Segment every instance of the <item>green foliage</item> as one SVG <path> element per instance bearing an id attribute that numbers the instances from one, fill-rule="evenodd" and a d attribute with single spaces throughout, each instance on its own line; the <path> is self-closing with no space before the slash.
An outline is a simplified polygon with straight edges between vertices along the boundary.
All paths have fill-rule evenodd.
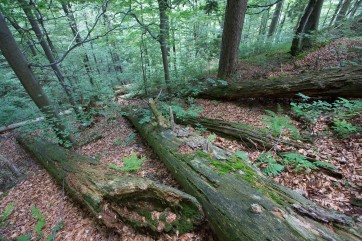
<path id="1" fill-rule="evenodd" d="M 274 176 L 278 175 L 284 170 L 284 166 L 278 163 L 279 162 L 275 159 L 273 157 L 271 153 L 263 153 L 258 157 L 258 161 L 260 161 L 256 163 L 256 166 L 259 166 L 263 164 L 267 164 L 267 165 L 263 170 L 262 172 L 267 175 L 270 176 Z"/>
<path id="2" fill-rule="evenodd" d="M 46 241 L 50 241 L 55 240 L 55 238 L 56 232 L 60 231 L 63 227 L 64 226 L 64 222 L 62 221 L 58 222 L 52 229 L 52 230 L 51 234 L 47 237 Z"/>
<path id="3" fill-rule="evenodd" d="M 0 221 L 0 226 L 4 226 L 5 225 L 4 223 L 6 220 L 10 215 L 13 211 L 15 207 L 16 202 L 15 201 L 11 203 L 6 206 L 1 216 Z"/>
<path id="4" fill-rule="evenodd" d="M 250 162 L 248 155 L 246 152 L 243 152 L 238 150 L 238 151 L 235 152 L 235 155 L 239 158 L 245 161 Z"/>
<path id="5" fill-rule="evenodd" d="M 336 132 L 337 136 L 343 138 L 347 138 L 351 134 L 358 131 L 358 128 L 345 120 L 345 119 L 340 120 L 338 119 L 334 119 L 332 129 Z"/>
<path id="6" fill-rule="evenodd" d="M 298 116 L 304 117 L 307 120 L 314 124 L 323 116 L 333 116 L 333 121 L 332 130 L 336 133 L 338 137 L 345 138 L 349 136 L 353 133 L 358 132 L 360 128 L 347 121 L 346 119 L 351 119 L 357 117 L 361 115 L 362 109 L 362 100 L 349 100 L 342 98 L 340 98 L 331 104 L 325 101 L 320 100 L 309 103 L 308 102 L 311 98 L 302 94 L 298 94 L 302 99 L 303 102 L 299 103 L 291 103 L 292 111 Z"/>
<path id="7" fill-rule="evenodd" d="M 303 169 L 319 170 L 319 167 L 327 167 L 335 169 L 335 167 L 333 165 L 326 162 L 317 161 L 315 162 L 311 162 L 306 159 L 306 157 L 300 154 L 294 153 L 284 153 L 286 154 L 282 154 L 283 160 L 283 161 L 285 164 L 286 165 L 291 165 L 297 172 Z"/>
<path id="8" fill-rule="evenodd" d="M 118 167 L 117 165 L 113 164 L 109 164 L 108 167 L 112 169 L 129 172 L 130 171 L 138 170 L 138 169 L 142 168 L 141 165 L 145 160 L 145 157 L 143 157 L 139 159 L 138 158 L 136 154 L 132 152 L 129 158 L 125 157 L 122 160 L 124 164 L 124 166 L 122 167 Z"/>
<path id="9" fill-rule="evenodd" d="M 32 237 L 31 234 L 26 234 L 28 235 L 22 235 L 17 238 L 17 241 L 27 241 L 31 240 Z"/>
<path id="10" fill-rule="evenodd" d="M 213 142 L 215 140 L 216 136 L 216 134 L 210 134 L 207 138 L 207 139 L 209 142 Z"/>
<path id="11" fill-rule="evenodd" d="M 265 111 L 270 115 L 263 115 L 264 120 L 263 121 L 268 127 L 272 132 L 273 137 L 274 136 L 278 136 L 282 134 L 284 130 L 288 130 L 291 131 L 292 135 L 298 137 L 299 135 L 298 129 L 291 123 L 291 119 L 289 117 L 283 116 L 279 116 L 275 113 L 273 111 L 267 110 Z"/>
<path id="12" fill-rule="evenodd" d="M 191 103 L 189 107 L 187 108 L 184 107 L 176 101 L 173 101 L 171 104 L 172 110 L 175 116 L 178 118 L 182 119 L 188 116 L 194 117 L 198 117 L 200 112 L 202 111 L 202 107 L 198 106 L 193 103 L 193 98 L 189 99 L 189 100 Z M 163 102 L 161 102 L 161 106 L 163 115 L 167 117 L 169 117 L 169 106 L 167 103 Z"/>
<path id="13" fill-rule="evenodd" d="M 39 209 L 34 206 L 31 207 L 31 212 L 34 218 L 38 221 L 35 226 L 34 229 L 37 235 L 37 240 L 41 239 L 43 237 L 43 233 L 42 230 L 44 227 L 46 222 L 44 217 Z"/>

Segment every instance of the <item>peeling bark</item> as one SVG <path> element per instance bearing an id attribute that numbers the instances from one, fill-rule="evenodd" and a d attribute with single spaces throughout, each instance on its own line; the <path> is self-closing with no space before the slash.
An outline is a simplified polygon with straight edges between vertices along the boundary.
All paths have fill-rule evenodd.
<path id="1" fill-rule="evenodd" d="M 129 225 L 138 231 L 156 235 L 163 233 L 175 233 L 176 231 L 184 233 L 192 230 L 203 221 L 203 216 L 200 205 L 195 198 L 176 189 L 160 184 L 156 183 L 151 180 L 128 174 L 123 174 L 113 170 L 91 158 L 83 156 L 41 139 L 18 137 L 17 139 L 22 146 L 28 151 L 35 156 L 40 163 L 59 184 L 64 184 L 68 194 L 84 206 L 95 217 L 102 223 L 108 227 L 116 231 L 121 232 L 124 223 Z"/>

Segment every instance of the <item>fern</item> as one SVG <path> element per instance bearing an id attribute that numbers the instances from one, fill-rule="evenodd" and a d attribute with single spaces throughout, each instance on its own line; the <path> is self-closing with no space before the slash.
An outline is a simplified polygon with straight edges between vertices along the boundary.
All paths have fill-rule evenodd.
<path id="1" fill-rule="evenodd" d="M 307 169 L 318 170 L 319 168 L 313 163 L 307 160 L 305 156 L 295 153 L 288 153 L 281 155 L 285 158 L 283 160 L 286 165 L 290 165 L 298 172 L 302 169 Z"/>
<path id="2" fill-rule="evenodd" d="M 140 169 L 141 167 L 140 165 L 145 161 L 145 157 L 143 157 L 139 159 L 138 158 L 136 154 L 132 152 L 129 158 L 126 157 L 121 160 L 124 162 L 124 166 L 122 167 L 120 167 L 114 164 L 109 164 L 108 167 L 112 169 L 123 171 L 132 171 Z"/>
<path id="3" fill-rule="evenodd" d="M 235 155 L 241 159 L 248 162 L 250 161 L 247 153 L 245 152 L 243 152 L 238 150 L 238 151 L 235 152 Z"/>
<path id="4" fill-rule="evenodd" d="M 22 235 L 17 238 L 17 241 L 27 241 L 31 240 L 32 237 L 31 234 L 26 234 L 28 235 Z"/>
<path id="5" fill-rule="evenodd" d="M 264 120 L 263 121 L 268 127 L 272 132 L 273 137 L 274 136 L 278 136 L 286 129 L 287 129 L 292 132 L 292 134 L 296 136 L 297 137 L 299 137 L 299 133 L 297 128 L 292 124 L 291 125 L 291 120 L 289 117 L 283 116 L 279 116 L 275 113 L 274 112 L 269 110 L 264 110 L 270 115 L 263 115 Z"/>
<path id="6" fill-rule="evenodd" d="M 3 226 L 3 224 L 10 215 L 14 209 L 15 207 L 16 202 L 15 201 L 11 203 L 6 206 L 3 213 L 2 214 L 0 221 L 0 226 Z"/>
<path id="7" fill-rule="evenodd" d="M 322 167 L 335 169 L 337 168 L 333 165 L 329 163 L 321 161 L 317 161 L 312 164 L 314 164 L 319 167 Z"/>
<path id="8" fill-rule="evenodd" d="M 270 176 L 274 176 L 278 175 L 284 170 L 284 166 L 278 163 L 279 162 L 275 159 L 273 157 L 270 153 L 262 153 L 258 158 L 259 162 L 255 164 L 257 165 L 255 166 L 259 166 L 262 164 L 267 164 L 267 165 L 262 172 L 267 175 Z"/>
<path id="9" fill-rule="evenodd" d="M 44 228 L 45 224 L 45 219 L 40 210 L 34 206 L 31 207 L 31 212 L 34 218 L 38 221 L 35 226 L 34 229 L 37 235 L 38 235 L 37 240 L 41 239 L 43 235 L 42 230 Z"/>
<path id="10" fill-rule="evenodd" d="M 61 221 L 57 223 L 52 229 L 51 235 L 48 236 L 46 240 L 47 241 L 51 241 L 55 239 L 56 232 L 57 232 L 63 228 L 64 224 L 64 223 L 65 222 Z"/>

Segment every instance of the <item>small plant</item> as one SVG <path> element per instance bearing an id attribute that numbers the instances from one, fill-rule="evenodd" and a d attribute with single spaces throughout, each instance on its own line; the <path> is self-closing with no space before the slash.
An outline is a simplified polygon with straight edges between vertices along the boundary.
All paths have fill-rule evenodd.
<path id="1" fill-rule="evenodd" d="M 235 152 L 235 155 L 239 158 L 245 161 L 250 162 L 248 155 L 246 152 L 243 152 L 238 150 L 238 151 Z"/>
<path id="2" fill-rule="evenodd" d="M 273 137 L 274 136 L 280 136 L 285 129 L 291 131 L 294 136 L 299 137 L 299 133 L 297 128 L 292 124 L 291 125 L 291 120 L 289 117 L 283 116 L 278 116 L 275 112 L 268 110 L 265 111 L 270 115 L 263 115 L 264 120 L 263 121 L 269 128 L 272 132 Z"/>
<path id="3" fill-rule="evenodd" d="M 52 230 L 51 234 L 47 237 L 46 241 L 50 241 L 55 240 L 55 238 L 56 232 L 57 232 L 63 228 L 64 224 L 64 222 L 62 221 L 58 222 L 52 229 Z"/>
<path id="4" fill-rule="evenodd" d="M 338 119 L 334 119 L 332 129 L 336 132 L 337 136 L 342 138 L 346 138 L 351 134 L 358 131 L 358 128 L 345 120 L 345 119 L 340 120 Z"/>
<path id="5" fill-rule="evenodd" d="M 13 202 L 9 204 L 5 207 L 4 211 L 1 216 L 0 221 L 0 226 L 4 226 L 6 224 L 4 224 L 5 222 L 13 211 L 15 207 L 16 202 Z"/>
<path id="6" fill-rule="evenodd" d="M 213 142 L 215 140 L 216 136 L 216 134 L 210 134 L 207 138 L 207 139 L 209 142 Z"/>
<path id="7" fill-rule="evenodd" d="M 280 174 L 284 169 L 284 166 L 278 163 L 278 161 L 273 157 L 271 153 L 267 152 L 269 153 L 264 153 L 259 156 L 258 159 L 259 162 L 256 163 L 256 166 L 259 166 L 263 164 L 267 164 L 267 165 L 263 170 L 262 172 L 267 175 L 270 176 L 276 176 Z"/>
<path id="8" fill-rule="evenodd" d="M 34 206 L 31 207 L 31 212 L 34 218 L 38 221 L 35 226 L 34 229 L 37 235 L 37 240 L 40 240 L 43 236 L 42 228 L 43 229 L 45 225 L 45 219 L 40 210 Z"/>
<path id="9" fill-rule="evenodd" d="M 326 167 L 335 169 L 335 167 L 331 164 L 324 162 L 319 161 L 311 162 L 306 159 L 306 157 L 300 154 L 294 153 L 284 153 L 286 154 L 282 154 L 284 164 L 287 165 L 291 165 L 298 173 L 301 169 L 305 169 L 318 170 L 319 168 L 320 167 Z"/>
<path id="10" fill-rule="evenodd" d="M 108 164 L 109 168 L 122 171 L 127 171 L 125 172 L 137 170 L 141 168 L 140 164 L 141 165 L 145 160 L 145 157 L 143 157 L 139 159 L 138 158 L 136 154 L 132 152 L 129 158 L 125 157 L 121 160 L 124 162 L 124 166 L 122 167 L 120 167 L 114 164 Z"/>

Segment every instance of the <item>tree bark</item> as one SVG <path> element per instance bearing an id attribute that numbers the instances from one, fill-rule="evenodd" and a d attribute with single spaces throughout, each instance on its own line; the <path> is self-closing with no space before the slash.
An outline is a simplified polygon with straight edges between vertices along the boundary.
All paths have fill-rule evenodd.
<path id="1" fill-rule="evenodd" d="M 60 140 L 67 141 L 74 144 L 74 140 L 70 134 L 66 134 L 67 131 L 60 118 L 57 111 L 52 104 L 43 90 L 40 84 L 36 79 L 34 74 L 30 68 L 28 67 L 28 63 L 18 46 L 8 27 L 2 14 L 0 12 L 0 48 L 2 53 L 6 59 L 20 81 L 24 88 L 36 105 L 45 116 L 45 117 L 51 125 L 56 134 Z"/>
<path id="2" fill-rule="evenodd" d="M 336 18 L 335 22 L 338 23 L 345 18 L 351 3 L 351 0 L 344 0 L 342 5 L 336 17 Z"/>
<path id="3" fill-rule="evenodd" d="M 58 64 L 52 64 L 54 63 L 56 62 L 53 54 L 52 51 L 46 42 L 37 22 L 31 10 L 31 6 L 27 4 L 24 0 L 18 0 L 19 4 L 20 3 L 23 10 L 27 17 L 28 21 L 29 21 L 36 36 L 48 60 L 51 65 L 51 67 L 53 70 L 58 80 L 65 92 L 67 96 L 69 101 L 78 117 L 80 116 L 80 113 L 77 107 L 77 105 L 69 88 L 65 82 L 65 79 L 61 70 Z"/>
<path id="4" fill-rule="evenodd" d="M 235 81 L 225 86 L 221 86 L 211 87 L 205 91 L 199 94 L 199 97 L 215 99 L 229 99 L 252 98 L 262 97 L 281 98 L 290 98 L 295 97 L 295 94 L 302 93 L 308 96 L 321 96 L 344 97 L 351 97 L 362 98 L 362 66 L 351 66 L 343 68 L 324 70 L 317 72 L 308 72 L 297 75 L 289 76 L 281 76 L 258 80 L 249 80 Z"/>
<path id="5" fill-rule="evenodd" d="M 337 5 L 333 15 L 329 24 L 330 27 L 334 22 L 337 15 L 342 5 L 343 1 L 344 0 L 339 0 L 338 5 Z"/>
<path id="6" fill-rule="evenodd" d="M 128 110 L 128 117 L 136 127 L 144 138 L 158 155 L 181 185 L 188 193 L 196 197 L 201 204 L 213 230 L 220 240 L 320 240 L 324 239 L 337 240 L 361 240 L 361 223 L 357 223 L 347 216 L 335 213 L 319 207 L 298 194 L 263 177 L 253 167 L 227 152 L 211 145 L 212 156 L 201 151 L 197 151 L 191 154 L 180 154 L 179 147 L 191 142 L 201 144 L 206 140 L 191 134 L 186 137 L 182 137 L 185 130 L 181 129 L 174 131 L 163 129 L 147 124 L 140 124 L 140 120 L 145 116 L 142 110 L 135 112 Z M 214 167 L 218 162 L 229 163 L 239 163 L 242 167 L 232 173 L 220 174 Z M 329 226 L 322 224 L 327 222 Z"/>
<path id="7" fill-rule="evenodd" d="M 158 0 L 159 9 L 159 13 L 160 25 L 159 23 L 160 32 L 158 38 L 160 45 L 162 60 L 164 71 L 164 76 L 167 89 L 170 94 L 171 92 L 170 78 L 169 63 L 168 58 L 169 54 L 169 50 L 167 42 L 168 42 L 169 36 L 169 18 L 166 11 L 167 11 L 167 1 L 165 0 Z"/>
<path id="8" fill-rule="evenodd" d="M 176 189 L 160 184 L 156 183 L 151 180 L 128 174 L 122 174 L 105 166 L 100 164 L 92 158 L 86 157 L 60 147 L 47 141 L 36 138 L 28 138 L 18 137 L 17 139 L 24 148 L 37 158 L 40 163 L 59 184 L 64 186 L 69 195 L 84 206 L 92 215 L 109 228 L 120 231 L 123 223 L 130 225 L 136 230 L 154 235 L 165 233 L 174 233 L 178 230 L 181 234 L 192 230 L 203 221 L 203 216 L 200 204 L 191 196 Z"/>
<path id="9" fill-rule="evenodd" d="M 352 9 L 351 8 L 350 17 L 353 17 L 356 13 L 361 5 L 362 1 L 362 0 L 357 0 L 354 5 Z"/>
<path id="10" fill-rule="evenodd" d="M 298 54 L 302 51 L 306 49 L 311 47 L 311 36 L 305 36 L 310 34 L 318 29 L 320 15 L 324 0 L 309 0 L 309 2 L 300 21 L 296 32 L 292 42 L 291 50 L 291 54 L 294 56 Z"/>
<path id="11" fill-rule="evenodd" d="M 67 5 L 65 2 L 61 2 L 62 7 L 65 14 L 68 18 L 69 24 L 74 37 L 77 43 L 79 44 L 83 41 L 78 29 L 78 27 L 75 18 L 73 14 L 70 10 L 71 10 L 71 7 L 69 3 Z M 89 58 L 87 54 L 88 53 L 85 53 L 82 60 L 87 74 L 88 75 L 90 84 L 94 87 L 95 86 L 93 78 L 91 72 L 91 68 L 89 62 Z"/>
<path id="12" fill-rule="evenodd" d="M 282 6 L 283 6 L 283 0 L 282 0 L 278 2 L 275 9 L 272 19 L 269 29 L 268 33 L 268 37 L 270 37 L 274 35 L 276 29 L 280 18 Z"/>
<path id="13" fill-rule="evenodd" d="M 223 31 L 221 49 L 219 63 L 218 74 L 218 78 L 222 79 L 229 76 L 236 71 L 238 62 L 238 53 L 245 15 L 246 12 L 247 0 L 228 0 L 226 6 L 224 27 Z"/>

